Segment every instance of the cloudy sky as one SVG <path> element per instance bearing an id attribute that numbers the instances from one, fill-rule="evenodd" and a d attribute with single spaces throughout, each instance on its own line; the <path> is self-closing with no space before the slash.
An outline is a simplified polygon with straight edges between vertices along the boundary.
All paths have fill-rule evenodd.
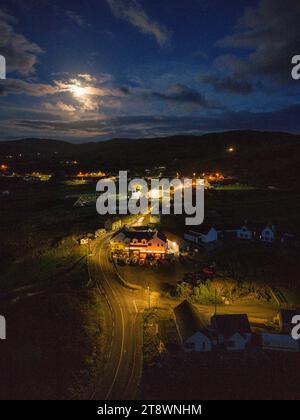
<path id="1" fill-rule="evenodd" d="M 85 142 L 120 137 L 144 137 L 184 133 L 193 134 L 232 129 L 258 129 L 300 132 L 300 81 L 291 79 L 292 56 L 300 53 L 300 0 L 145 0 L 91 0 L 87 1 L 25 0 L 2 0 L 0 7 L 0 54 L 6 58 L 7 78 L 0 81 L 0 140 L 28 137 L 54 138 Z"/>

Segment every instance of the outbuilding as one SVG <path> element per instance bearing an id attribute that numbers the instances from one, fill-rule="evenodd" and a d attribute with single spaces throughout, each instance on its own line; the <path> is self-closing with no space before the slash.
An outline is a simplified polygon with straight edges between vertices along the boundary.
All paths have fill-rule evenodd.
<path id="1" fill-rule="evenodd" d="M 179 335 L 181 339 L 183 350 L 187 352 L 208 352 L 212 350 L 213 346 L 213 332 L 208 329 L 205 324 L 205 320 L 201 318 L 200 314 L 192 304 L 186 300 L 174 308 L 175 319 L 176 317 L 176 323 Z"/>

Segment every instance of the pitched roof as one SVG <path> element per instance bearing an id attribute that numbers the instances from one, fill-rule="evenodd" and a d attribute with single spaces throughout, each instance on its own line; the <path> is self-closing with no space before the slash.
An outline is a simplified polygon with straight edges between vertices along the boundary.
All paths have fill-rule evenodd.
<path id="1" fill-rule="evenodd" d="M 275 231 L 275 227 L 272 224 L 268 223 L 264 224 L 260 223 L 255 223 L 251 221 L 250 222 L 246 220 L 243 224 L 242 223 L 238 229 L 243 229 L 241 228 L 246 227 L 248 230 L 253 231 L 260 232 L 267 228 L 269 228 L 273 231 Z"/>
<path id="2" fill-rule="evenodd" d="M 206 235 L 212 230 L 210 229 L 215 229 L 214 227 L 210 225 L 206 226 L 203 226 L 203 228 L 201 224 L 201 228 L 197 229 L 197 231 L 195 230 L 187 230 L 185 233 L 187 234 L 202 237 L 200 236 Z"/>
<path id="3" fill-rule="evenodd" d="M 215 315 L 211 317 L 212 324 L 220 334 L 224 335 L 224 337 L 228 338 L 232 336 L 233 334 L 238 333 L 242 335 L 247 333 L 251 333 L 251 330 L 248 318 L 246 314 L 231 314 L 229 315 Z"/>
<path id="4" fill-rule="evenodd" d="M 273 231 L 271 232 L 275 233 L 275 227 L 276 226 L 272 225 L 266 224 L 268 225 L 264 225 L 266 226 L 262 228 L 262 232 L 267 229 Z"/>
<path id="5" fill-rule="evenodd" d="M 176 322 L 179 330 L 180 335 L 183 341 L 185 341 L 192 336 L 197 332 L 201 332 L 205 335 L 209 337 L 210 333 L 205 326 L 204 320 L 203 320 L 198 312 L 193 305 L 186 300 L 185 300 L 180 304 L 174 308 L 174 313 L 176 318 Z"/>
<path id="6" fill-rule="evenodd" d="M 116 236 L 112 237 L 118 240 L 124 240 L 128 239 L 131 240 L 136 239 L 140 241 L 144 239 L 148 240 L 147 241 L 147 242 L 151 240 L 156 236 L 160 239 L 165 242 L 167 242 L 167 238 L 166 237 L 163 233 L 159 231 L 143 230 L 132 230 L 122 229 Z"/>
<path id="7" fill-rule="evenodd" d="M 157 231 L 157 237 L 162 240 L 162 241 L 167 242 L 167 238 L 165 234 L 163 232 L 159 231 Z"/>
<path id="8" fill-rule="evenodd" d="M 144 231 L 131 231 L 127 230 L 129 231 L 124 231 L 124 235 L 128 238 L 132 239 L 136 239 L 140 240 L 145 239 L 148 241 L 152 239 L 154 235 L 154 232 Z"/>

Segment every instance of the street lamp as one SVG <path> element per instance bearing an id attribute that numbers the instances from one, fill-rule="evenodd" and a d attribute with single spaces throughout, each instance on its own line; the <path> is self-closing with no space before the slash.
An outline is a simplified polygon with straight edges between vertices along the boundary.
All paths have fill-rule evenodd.
<path id="1" fill-rule="evenodd" d="M 150 304 L 150 286 L 149 281 L 147 286 L 148 294 L 148 308 L 149 310 L 151 305 Z"/>

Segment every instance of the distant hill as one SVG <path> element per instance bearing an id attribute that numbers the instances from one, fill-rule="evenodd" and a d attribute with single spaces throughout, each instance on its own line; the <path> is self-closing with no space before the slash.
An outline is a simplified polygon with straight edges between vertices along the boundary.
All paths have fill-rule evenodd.
<path id="1" fill-rule="evenodd" d="M 19 153 L 30 154 L 40 152 L 47 154 L 52 154 L 56 151 L 66 153 L 74 149 L 74 144 L 65 141 L 59 140 L 48 139 L 32 138 L 25 138 L 20 140 L 0 142 L 0 155 L 7 154 L 14 154 Z"/>
<path id="2" fill-rule="evenodd" d="M 2 160 L 6 160 L 7 155 L 15 155 L 22 153 L 22 166 L 27 164 L 54 167 L 59 160 L 66 159 L 75 159 L 79 161 L 82 168 L 114 170 L 123 169 L 139 170 L 139 169 L 156 165 L 165 165 L 170 172 L 177 171 L 185 173 L 219 170 L 252 180 L 274 183 L 298 183 L 298 169 L 300 165 L 300 135 L 284 133 L 249 131 L 231 131 L 219 133 L 211 133 L 199 136 L 175 136 L 162 138 L 132 139 L 113 139 L 109 141 L 77 144 L 69 143 L 65 141 L 41 139 L 28 139 L 4 142 L 0 142 L 0 155 Z M 235 151 L 231 153 L 227 151 L 229 147 L 233 147 Z M 39 159 L 35 156 L 39 153 Z"/>

